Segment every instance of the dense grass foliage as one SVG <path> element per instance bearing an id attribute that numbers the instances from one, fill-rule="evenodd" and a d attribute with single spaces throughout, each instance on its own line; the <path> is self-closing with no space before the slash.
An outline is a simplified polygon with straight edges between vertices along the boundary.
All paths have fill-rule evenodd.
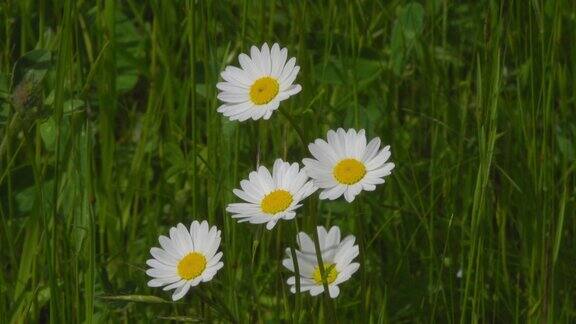
<path id="1" fill-rule="evenodd" d="M 496 1 L 313 1 L 89 1 L 8 0 L 0 2 L 0 323 L 68 323 L 188 321 L 252 323 L 256 322 L 459 323 L 564 323 L 576 321 L 576 220 L 576 2 L 570 0 Z M 233 220 L 224 208 L 238 199 L 231 193 L 256 165 L 271 166 L 276 157 L 295 162 L 310 155 L 306 144 L 338 127 L 366 129 L 368 139 L 377 136 L 392 147 L 393 174 L 374 192 L 363 192 L 354 203 L 308 199 L 295 221 L 281 221 L 273 231 Z M 283 103 L 269 121 L 230 122 L 217 113 L 216 84 L 223 66 L 238 63 L 237 55 L 265 42 L 286 46 L 302 68 L 297 80 L 304 90 Z M 189 225 L 193 219 L 206 220 L 222 229 L 224 266 L 213 281 L 198 286 L 179 302 L 172 303 L 168 292 L 147 287 L 146 261 L 159 236 L 180 221 Z M 310 231 L 317 225 L 339 225 L 344 234 L 355 234 L 361 246 L 360 271 L 342 286 L 338 299 L 291 294 L 285 282 L 290 273 L 281 266 L 285 247 L 294 246 L 298 230 Z"/>

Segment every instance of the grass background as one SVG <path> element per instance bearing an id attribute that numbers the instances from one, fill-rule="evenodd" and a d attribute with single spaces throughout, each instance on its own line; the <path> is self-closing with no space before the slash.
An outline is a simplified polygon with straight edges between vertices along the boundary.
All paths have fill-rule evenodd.
<path id="1" fill-rule="evenodd" d="M 188 321 L 253 323 L 275 322 L 472 323 L 565 323 L 575 321 L 576 261 L 575 231 L 576 183 L 576 3 L 569 0 L 453 1 L 441 0 L 420 2 L 355 0 L 347 1 L 89 1 L 5 0 L 0 5 L 0 323 L 49 322 L 68 323 Z M 378 136 L 392 148 L 396 170 L 376 192 L 364 193 L 352 204 L 308 199 L 297 220 L 298 228 L 309 232 L 317 224 L 341 226 L 343 233 L 357 235 L 361 245 L 361 271 L 342 286 L 337 300 L 292 295 L 284 283 L 290 274 L 281 267 L 284 248 L 294 244 L 295 222 L 282 222 L 271 232 L 232 220 L 224 209 L 234 198 L 230 191 L 258 164 L 270 166 L 277 156 L 296 162 L 308 155 L 306 143 L 337 127 L 365 128 L 369 138 Z M 237 55 L 265 41 L 286 46 L 302 68 L 297 79 L 304 91 L 282 104 L 269 122 L 232 123 L 218 115 L 215 84 L 224 65 L 237 64 Z M 146 287 L 145 262 L 158 237 L 178 222 L 190 223 L 194 219 L 206 219 L 223 230 L 224 267 L 212 282 L 198 287 L 179 303 L 168 302 L 170 294 Z"/>

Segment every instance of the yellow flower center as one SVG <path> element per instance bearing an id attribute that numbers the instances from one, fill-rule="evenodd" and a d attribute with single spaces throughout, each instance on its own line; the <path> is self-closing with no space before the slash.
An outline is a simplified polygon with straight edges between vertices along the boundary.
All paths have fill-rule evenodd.
<path id="1" fill-rule="evenodd" d="M 363 163 L 355 159 L 343 159 L 335 166 L 333 170 L 333 174 L 335 178 L 338 182 L 342 184 L 351 185 L 356 183 L 363 179 L 366 173 L 366 169 Z"/>
<path id="2" fill-rule="evenodd" d="M 281 212 L 285 210 L 290 206 L 293 201 L 293 197 L 291 193 L 287 191 L 279 189 L 272 192 L 268 194 L 262 199 L 261 204 L 261 208 L 264 213 L 271 214 L 275 214 Z"/>
<path id="3" fill-rule="evenodd" d="M 333 283 L 336 279 L 338 275 L 335 264 L 326 263 L 325 262 L 324 267 L 327 285 Z M 313 273 L 313 279 L 316 284 L 321 285 L 323 284 L 322 278 L 319 266 L 316 266 Z"/>
<path id="4" fill-rule="evenodd" d="M 179 276 L 183 279 L 188 280 L 194 279 L 200 275 L 205 270 L 206 266 L 206 260 L 205 256 L 199 253 L 195 252 L 191 252 L 181 259 L 177 267 Z"/>
<path id="5" fill-rule="evenodd" d="M 262 77 L 254 82 L 250 89 L 250 97 L 251 101 L 257 105 L 267 104 L 275 98 L 279 91 L 279 84 L 277 80 L 273 78 L 269 77 Z"/>

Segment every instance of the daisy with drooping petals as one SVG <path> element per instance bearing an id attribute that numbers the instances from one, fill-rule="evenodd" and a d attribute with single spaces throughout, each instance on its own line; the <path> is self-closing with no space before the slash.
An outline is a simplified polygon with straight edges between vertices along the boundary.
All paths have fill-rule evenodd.
<path id="1" fill-rule="evenodd" d="M 223 253 L 217 252 L 221 239 L 221 231 L 214 226 L 210 228 L 207 222 L 193 221 L 189 229 L 181 223 L 169 230 L 169 237 L 161 235 L 159 241 L 162 248 L 153 247 L 150 252 L 154 259 L 147 260 L 147 265 L 152 267 L 145 272 L 154 279 L 148 281 L 148 286 L 153 287 L 165 286 L 164 290 L 176 289 L 171 297 L 175 301 L 181 299 L 191 288 L 202 282 L 210 281 L 223 265 L 221 260 Z"/>
<path id="2" fill-rule="evenodd" d="M 355 238 L 352 234 L 348 236 L 341 241 L 340 229 L 335 225 L 327 232 L 324 227 L 318 225 L 317 229 L 325 278 L 329 291 L 330 298 L 336 298 L 339 294 L 340 290 L 338 285 L 348 280 L 359 268 L 360 264 L 351 262 L 359 255 L 359 250 L 358 245 L 355 245 Z M 313 241 L 306 233 L 300 232 L 297 236 L 297 240 L 300 250 L 296 250 L 297 260 L 300 276 L 300 289 L 302 292 L 309 291 L 312 297 L 324 292 L 323 280 Z M 286 248 L 287 258 L 283 260 L 283 266 L 289 270 L 295 273 L 295 268 L 290 249 Z M 296 278 L 293 276 L 288 278 L 287 283 L 290 287 L 291 293 L 296 293 Z"/>
<path id="3" fill-rule="evenodd" d="M 309 144 L 308 148 L 315 159 L 306 158 L 302 161 L 305 165 L 304 169 L 313 180 L 316 186 L 321 189 L 320 198 L 333 200 L 343 195 L 348 202 L 352 202 L 362 190 L 371 191 L 375 190 L 376 185 L 384 183 L 384 177 L 388 176 L 395 167 L 394 163 L 386 163 L 391 154 L 389 145 L 380 150 L 380 140 L 377 136 L 367 144 L 365 133 L 363 129 L 357 132 L 353 128 L 346 131 L 340 127 L 337 131 L 329 130 L 327 134 L 327 142 L 322 139 L 316 139 L 314 143 Z"/>
<path id="4" fill-rule="evenodd" d="M 251 118 L 255 120 L 262 118 L 266 120 L 270 118 L 274 110 L 278 108 L 281 101 L 285 100 L 301 91 L 301 85 L 293 84 L 300 69 L 296 64 L 294 56 L 287 61 L 288 49 L 282 48 L 275 42 L 270 49 L 265 42 L 261 49 L 252 45 L 250 56 L 243 53 L 238 57 L 242 69 L 228 65 L 220 75 L 225 81 L 217 83 L 217 88 L 221 91 L 218 95 L 218 99 L 224 102 L 217 110 L 231 120 L 244 121 Z"/>
<path id="5" fill-rule="evenodd" d="M 302 169 L 301 171 L 298 163 L 291 164 L 277 159 L 273 166 L 272 175 L 266 167 L 260 166 L 257 171 L 252 171 L 249 175 L 249 179 L 240 181 L 241 189 L 234 189 L 234 194 L 246 202 L 242 203 L 235 203 L 229 204 L 226 210 L 231 213 L 233 213 L 232 217 L 240 219 L 239 222 L 249 222 L 253 224 L 258 224 L 267 223 L 266 228 L 270 231 L 280 219 L 290 220 L 296 216 L 295 210 L 301 206 L 300 202 L 314 192 L 316 188 Z"/>

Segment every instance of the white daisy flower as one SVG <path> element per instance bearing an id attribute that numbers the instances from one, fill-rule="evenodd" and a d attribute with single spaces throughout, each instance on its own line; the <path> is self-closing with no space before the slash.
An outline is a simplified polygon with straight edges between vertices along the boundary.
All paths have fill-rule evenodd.
<path id="1" fill-rule="evenodd" d="M 384 177 L 388 176 L 395 167 L 394 163 L 386 163 L 391 154 L 389 145 L 380 150 L 380 140 L 377 136 L 367 144 L 364 129 L 357 132 L 353 128 L 346 131 L 340 127 L 337 131 L 329 130 L 327 134 L 327 142 L 322 139 L 316 139 L 314 143 L 309 144 L 308 148 L 315 159 L 306 158 L 302 161 L 305 165 L 304 169 L 313 180 L 316 186 L 321 189 L 320 198 L 334 200 L 343 195 L 348 202 L 352 202 L 362 190 L 371 191 L 375 190 L 376 185 L 384 183 Z"/>
<path id="2" fill-rule="evenodd" d="M 189 229 L 181 223 L 169 230 L 170 237 L 160 235 L 159 241 L 162 248 L 152 247 L 150 252 L 154 259 L 147 260 L 147 265 L 152 267 L 145 272 L 154 279 L 148 281 L 148 286 L 153 287 L 165 286 L 164 290 L 176 289 L 171 297 L 175 301 L 181 299 L 190 289 L 200 283 L 212 280 L 217 271 L 223 267 L 221 260 L 223 253 L 217 252 L 221 239 L 221 231 L 215 226 L 209 227 L 207 222 L 193 221 Z"/>
<path id="3" fill-rule="evenodd" d="M 232 217 L 240 219 L 239 222 L 249 222 L 253 224 L 258 224 L 267 223 L 266 228 L 270 231 L 280 219 L 290 220 L 296 216 L 295 210 L 301 206 L 300 202 L 313 193 L 316 189 L 305 172 L 301 170 L 298 163 L 291 164 L 277 159 L 273 166 L 272 175 L 266 167 L 260 166 L 257 171 L 252 171 L 249 175 L 249 180 L 243 180 L 239 183 L 242 189 L 233 189 L 234 194 L 246 202 L 242 203 L 235 203 L 229 204 L 226 210 L 231 213 L 233 213 Z"/>
<path id="4" fill-rule="evenodd" d="M 348 280 L 359 269 L 360 263 L 352 262 L 359 254 L 359 250 L 358 245 L 355 245 L 355 238 L 352 234 L 348 236 L 341 241 L 340 229 L 335 225 L 327 232 L 323 226 L 318 226 L 317 229 L 323 266 L 330 297 L 335 298 L 338 296 L 340 291 L 338 285 Z M 302 292 L 309 291 L 312 296 L 318 295 L 324 291 L 323 282 L 314 244 L 311 238 L 305 232 L 300 232 L 297 236 L 297 241 L 300 248 L 296 252 L 300 278 L 300 289 Z M 287 258 L 283 260 L 283 266 L 289 270 L 295 272 L 294 263 L 292 259 L 291 250 L 286 248 Z M 287 281 L 292 293 L 296 293 L 296 280 L 295 276 L 290 276 Z"/>
<path id="5" fill-rule="evenodd" d="M 293 84 L 300 69 L 296 64 L 296 59 L 293 57 L 287 60 L 288 50 L 280 47 L 277 43 L 273 44 L 271 50 L 265 42 L 261 49 L 252 45 L 250 56 L 243 53 L 238 57 L 242 69 L 232 66 L 227 66 L 221 74 L 224 81 L 217 84 L 217 88 L 221 91 L 218 95 L 218 99 L 224 102 L 217 110 L 231 120 L 245 121 L 250 118 L 257 120 L 261 118 L 269 119 L 274 111 L 279 107 L 280 102 L 301 91 L 301 85 Z"/>

